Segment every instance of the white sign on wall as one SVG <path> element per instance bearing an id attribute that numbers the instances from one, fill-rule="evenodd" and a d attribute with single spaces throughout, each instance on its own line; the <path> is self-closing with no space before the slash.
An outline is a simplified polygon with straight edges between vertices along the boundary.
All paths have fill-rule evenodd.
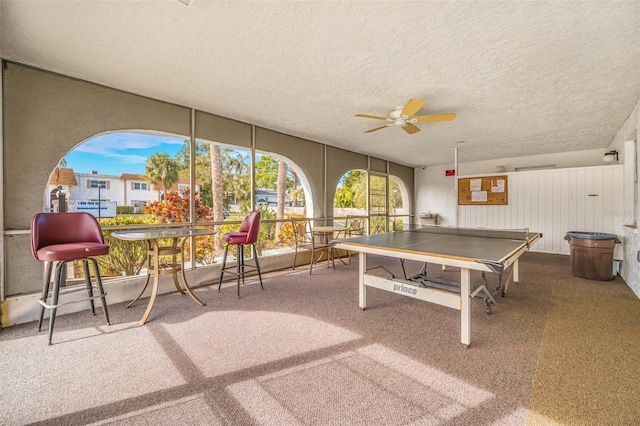
<path id="1" fill-rule="evenodd" d="M 66 209 L 70 212 L 86 212 L 91 214 L 98 218 L 110 218 L 116 216 L 116 209 L 117 203 L 112 201 L 95 201 L 80 200 L 76 201 L 70 201 Z"/>

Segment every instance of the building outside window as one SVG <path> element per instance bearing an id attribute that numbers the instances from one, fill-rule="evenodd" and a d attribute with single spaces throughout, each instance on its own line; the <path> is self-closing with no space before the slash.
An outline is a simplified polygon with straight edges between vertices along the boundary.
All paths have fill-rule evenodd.
<path id="1" fill-rule="evenodd" d="M 131 189 L 138 190 L 148 190 L 148 184 L 146 183 L 134 182 L 133 184 L 133 188 Z"/>

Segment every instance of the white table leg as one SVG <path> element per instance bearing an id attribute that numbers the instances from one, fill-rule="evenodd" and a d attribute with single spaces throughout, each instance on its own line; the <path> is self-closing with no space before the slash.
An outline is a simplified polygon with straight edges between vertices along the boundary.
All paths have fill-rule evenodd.
<path id="1" fill-rule="evenodd" d="M 366 287 L 364 284 L 364 275 L 367 269 L 366 266 L 366 253 L 362 252 L 359 252 L 359 306 L 362 311 L 366 308 Z"/>
<path id="2" fill-rule="evenodd" d="M 519 259 L 517 259 L 514 263 L 512 267 L 513 267 L 513 281 L 516 283 L 520 282 L 519 281 Z"/>
<path id="3" fill-rule="evenodd" d="M 470 269 L 466 268 L 461 268 L 461 291 L 460 295 L 461 299 L 461 342 L 464 348 L 469 348 L 471 341 L 471 329 L 470 294 Z"/>

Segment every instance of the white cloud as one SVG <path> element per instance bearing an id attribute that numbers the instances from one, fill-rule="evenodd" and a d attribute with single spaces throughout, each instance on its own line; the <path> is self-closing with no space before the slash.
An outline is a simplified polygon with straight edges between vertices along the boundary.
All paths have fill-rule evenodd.
<path id="1" fill-rule="evenodd" d="M 160 147 L 164 145 L 180 145 L 184 144 L 184 140 L 178 138 L 154 135 L 131 133 L 108 133 L 110 134 L 101 135 L 88 140 L 75 148 L 75 151 L 117 156 L 117 152 L 126 152 L 134 150 L 148 150 L 155 147 Z"/>

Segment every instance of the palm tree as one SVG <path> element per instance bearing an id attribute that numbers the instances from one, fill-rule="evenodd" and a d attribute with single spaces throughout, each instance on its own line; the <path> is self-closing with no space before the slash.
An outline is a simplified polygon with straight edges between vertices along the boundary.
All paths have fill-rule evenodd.
<path id="1" fill-rule="evenodd" d="M 219 145 L 211 144 L 210 149 L 211 177 L 212 185 L 212 195 L 213 207 L 214 221 L 218 222 L 224 220 L 223 209 L 222 169 L 222 162 L 220 149 Z M 216 249 L 222 249 L 222 240 L 217 237 L 215 241 Z M 215 230 L 220 233 L 220 226 L 216 224 Z"/>
<path id="2" fill-rule="evenodd" d="M 298 197 L 299 192 L 297 186 L 298 180 L 296 172 L 294 170 L 290 170 L 291 176 L 291 189 L 289 195 L 291 202 L 292 207 L 297 207 L 297 203 Z"/>
<path id="3" fill-rule="evenodd" d="M 238 203 L 242 205 L 247 199 L 248 194 L 250 190 L 250 176 L 249 172 L 248 159 L 241 151 L 228 148 L 221 148 L 220 151 L 222 167 L 222 186 L 224 190 L 233 192 Z"/>
<path id="4" fill-rule="evenodd" d="M 164 153 L 158 153 L 151 156 L 147 161 L 145 172 L 145 178 L 150 182 L 157 186 L 160 183 L 163 187 L 164 198 L 166 199 L 169 189 L 169 188 L 179 180 L 179 163 L 174 159 L 170 158 L 168 154 Z"/>
<path id="5" fill-rule="evenodd" d="M 285 202 L 286 182 L 287 173 L 288 167 L 287 163 L 281 160 L 279 163 L 278 175 L 277 178 L 277 212 L 276 219 L 284 219 Z M 276 234 L 276 240 L 279 240 L 280 231 L 281 231 L 282 222 L 277 222 L 275 236 Z"/>

